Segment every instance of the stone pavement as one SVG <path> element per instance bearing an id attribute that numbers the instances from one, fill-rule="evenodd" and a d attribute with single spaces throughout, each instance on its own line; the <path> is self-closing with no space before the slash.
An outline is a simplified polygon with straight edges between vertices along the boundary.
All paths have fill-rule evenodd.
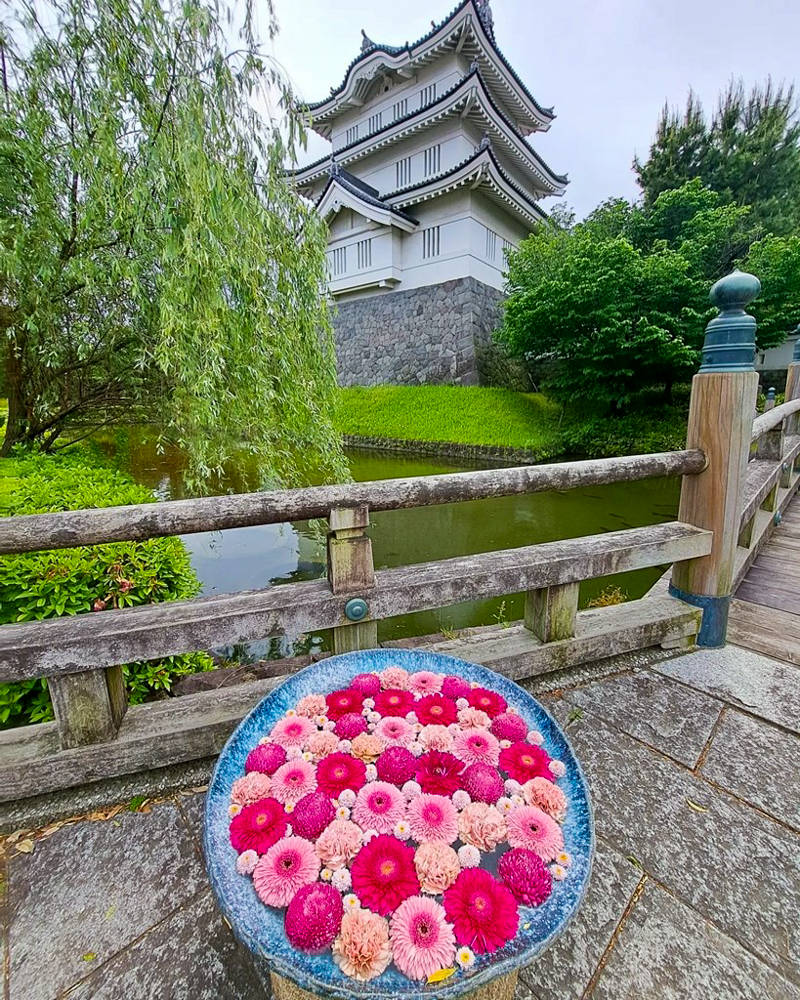
<path id="1" fill-rule="evenodd" d="M 699 652 L 581 682 L 539 695 L 565 726 L 591 782 L 598 842 L 595 867 L 586 903 L 566 933 L 544 956 L 521 973 L 518 1000 L 800 1000 L 800 668 L 733 647 Z M 125 809 L 102 821 L 83 820 L 6 845 L 3 866 L 3 923 L 4 1000 L 249 1000 L 268 996 L 265 970 L 236 942 L 218 911 L 205 878 L 200 842 L 203 795 L 195 790 L 135 812 Z"/>

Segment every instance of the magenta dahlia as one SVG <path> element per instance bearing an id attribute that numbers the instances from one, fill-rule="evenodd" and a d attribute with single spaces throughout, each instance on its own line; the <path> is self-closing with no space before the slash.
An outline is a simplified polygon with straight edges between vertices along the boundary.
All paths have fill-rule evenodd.
<path id="1" fill-rule="evenodd" d="M 291 822 L 294 832 L 298 835 L 312 841 L 316 840 L 327 826 L 335 819 L 335 809 L 328 795 L 324 791 L 318 790 L 298 800 L 291 815 Z"/>
<path id="2" fill-rule="evenodd" d="M 502 885 L 484 868 L 467 868 L 461 872 L 453 885 L 445 891 L 443 898 L 445 913 L 448 921 L 453 924 L 456 940 L 479 953 L 493 952 L 502 947 L 517 934 L 518 922 L 517 903 L 510 891 Z"/>
<path id="3" fill-rule="evenodd" d="M 336 691 L 326 695 L 327 713 L 329 719 L 336 721 L 346 714 L 362 712 L 364 696 L 363 692 L 351 688 Z"/>
<path id="4" fill-rule="evenodd" d="M 357 759 L 346 753 L 336 752 L 322 758 L 317 765 L 317 784 L 320 790 L 330 797 L 335 799 L 345 787 L 357 792 L 366 782 L 366 767 L 363 761 Z"/>
<path id="5" fill-rule="evenodd" d="M 397 716 L 403 718 L 413 709 L 415 704 L 413 695 L 409 690 L 388 689 L 379 693 L 375 698 L 375 711 L 384 718 Z"/>
<path id="6" fill-rule="evenodd" d="M 467 699 L 470 706 L 484 712 L 491 718 L 493 718 L 505 712 L 507 707 L 507 703 L 505 699 L 497 693 L 485 688 L 476 688 L 470 690 Z"/>
<path id="7" fill-rule="evenodd" d="M 251 750 L 246 760 L 244 772 L 249 773 L 253 771 L 271 775 L 287 760 L 286 751 L 276 743 L 258 744 Z"/>
<path id="8" fill-rule="evenodd" d="M 500 748 L 499 740 L 488 730 L 478 727 L 461 731 L 455 734 L 453 744 L 453 754 L 467 764 L 474 764 L 479 763 L 497 766 L 499 760 Z"/>
<path id="9" fill-rule="evenodd" d="M 464 771 L 464 764 L 450 753 L 432 750 L 418 758 L 417 765 L 416 780 L 423 792 L 448 796 L 462 787 L 461 777 Z"/>
<path id="10" fill-rule="evenodd" d="M 490 730 L 493 735 L 499 740 L 508 740 L 512 742 L 525 741 L 528 730 L 525 722 L 519 715 L 506 712 L 493 718 L 491 723 Z"/>
<path id="11" fill-rule="evenodd" d="M 395 964 L 403 974 L 414 980 L 424 980 L 432 974 L 451 965 L 455 954 L 455 941 L 452 928 L 446 921 L 444 908 L 432 899 L 415 895 L 401 903 L 390 920 L 391 945 Z"/>
<path id="12" fill-rule="evenodd" d="M 463 774 L 462 785 L 474 802 L 481 802 L 493 804 L 504 794 L 504 783 L 497 769 L 488 764 L 482 763 L 475 763 L 468 766 Z"/>
<path id="13" fill-rule="evenodd" d="M 375 762 L 379 779 L 401 787 L 405 782 L 413 779 L 417 769 L 417 759 L 407 748 L 400 746 L 392 746 L 383 751 Z"/>
<path id="14" fill-rule="evenodd" d="M 381 833 L 391 833 L 395 825 L 405 817 L 406 799 L 402 792 L 391 783 L 380 781 L 374 781 L 362 787 L 358 793 L 352 812 L 352 818 L 364 830 L 374 829 Z"/>
<path id="15" fill-rule="evenodd" d="M 383 834 L 372 838 L 363 846 L 354 859 L 351 866 L 352 887 L 364 906 L 375 912 L 384 916 L 391 914 L 404 900 L 419 893 L 420 887 L 414 864 L 414 849 L 390 834 Z"/>
<path id="16" fill-rule="evenodd" d="M 447 726 L 457 721 L 457 710 L 454 702 L 440 694 L 435 693 L 423 697 L 415 703 L 414 710 L 420 723 L 424 725 L 435 724 Z"/>
<path id="17" fill-rule="evenodd" d="M 512 847 L 529 849 L 538 855 L 545 863 L 554 860 L 563 847 L 563 834 L 557 822 L 536 806 L 520 806 L 510 812 L 506 819 L 508 830 L 508 841 Z"/>
<path id="18" fill-rule="evenodd" d="M 501 768 L 507 772 L 510 777 L 523 784 L 536 777 L 544 777 L 552 781 L 553 775 L 549 768 L 551 759 L 547 753 L 542 747 L 525 742 L 517 742 L 501 751 L 499 763 Z"/>
<path id="19" fill-rule="evenodd" d="M 531 906 L 538 906 L 548 898 L 552 891 L 552 876 L 546 865 L 536 853 L 527 849 L 513 848 L 501 856 L 498 866 L 498 877 L 520 903 Z"/>
<path id="20" fill-rule="evenodd" d="M 297 836 L 289 836 L 275 843 L 259 861 L 253 873 L 253 882 L 258 895 L 266 905 L 283 907 L 287 905 L 302 886 L 316 881 L 320 868 L 320 862 L 310 842 Z"/>
<path id="21" fill-rule="evenodd" d="M 341 739 L 353 740 L 357 736 L 363 733 L 367 732 L 367 722 L 361 713 L 347 713 L 339 718 L 335 724 L 334 733 Z"/>
<path id="22" fill-rule="evenodd" d="M 232 846 L 239 854 L 249 849 L 254 850 L 259 854 L 265 854 L 270 847 L 284 836 L 288 824 L 283 806 L 273 798 L 266 798 L 245 807 L 231 821 L 229 833 Z"/>
<path id="23" fill-rule="evenodd" d="M 379 678 L 376 674 L 370 673 L 362 673 L 357 675 L 351 680 L 350 687 L 361 692 L 366 697 L 370 697 L 374 698 L 381 690 L 381 683 Z"/>
<path id="24" fill-rule="evenodd" d="M 408 805 L 407 817 L 412 838 L 420 843 L 439 841 L 450 845 L 458 838 L 459 832 L 458 812 L 451 799 L 444 796 L 424 793 L 413 798 Z"/>
<path id="25" fill-rule="evenodd" d="M 460 698 L 467 698 L 471 690 L 469 682 L 459 677 L 452 675 L 448 675 L 443 680 L 441 689 L 441 693 L 445 696 L 455 701 Z"/>
<path id="26" fill-rule="evenodd" d="M 343 906 L 341 894 L 331 885 L 321 882 L 315 882 L 302 887 L 290 901 L 285 916 L 285 930 L 287 938 L 292 946 L 303 952 L 315 954 L 320 953 L 329 947 L 339 932 L 343 915 Z"/>

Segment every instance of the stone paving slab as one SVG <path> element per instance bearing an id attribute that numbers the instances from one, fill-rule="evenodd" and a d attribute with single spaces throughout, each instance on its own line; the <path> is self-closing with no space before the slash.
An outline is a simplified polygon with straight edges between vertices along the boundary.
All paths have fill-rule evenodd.
<path id="1" fill-rule="evenodd" d="M 800 734 L 800 668 L 731 645 L 720 649 L 706 649 L 653 666 L 659 674 L 670 677 L 792 731 Z"/>
<path id="2" fill-rule="evenodd" d="M 800 745 L 797 738 L 771 725 L 734 710 L 728 710 L 725 714 L 712 742 L 706 758 L 700 770 L 702 774 L 781 821 L 800 831 Z"/>
<path id="3" fill-rule="evenodd" d="M 591 995 L 592 1000 L 739 1000 L 800 1000 L 800 990 L 766 966 L 741 946 L 695 912 L 650 882 L 646 885 L 642 894 L 622 927 L 614 947 Z"/>
<path id="4" fill-rule="evenodd" d="M 589 709 L 607 722 L 691 768 L 695 766 L 720 714 L 723 705 L 719 700 L 645 670 L 610 678 L 569 692 L 570 700 L 582 708 Z"/>
<path id="5" fill-rule="evenodd" d="M 12 956 L 9 1000 L 50 1000 L 91 971 L 92 963 L 105 961 L 196 895 L 207 884 L 202 862 L 185 822 L 175 804 L 167 803 L 153 807 L 149 813 L 126 813 L 106 822 L 85 822 L 66 826 L 48 838 L 36 842 L 33 853 L 14 855 L 9 864 L 9 900 Z"/>
<path id="6" fill-rule="evenodd" d="M 622 916 L 643 876 L 642 872 L 604 843 L 598 842 L 594 866 L 587 895 L 579 912 L 562 937 L 536 961 L 520 973 L 520 978 L 537 1000 L 580 1000 L 606 949 Z"/>
<path id="7" fill-rule="evenodd" d="M 800 910 L 800 840 L 797 835 L 756 812 L 610 726 L 588 711 L 569 728 L 570 740 L 590 780 L 597 833 L 625 857 L 633 856 L 665 887 L 718 925 L 724 932 L 755 951 L 788 978 L 800 982 L 800 927 L 796 918 Z M 567 693 L 555 713 L 563 724 L 573 704 Z"/>

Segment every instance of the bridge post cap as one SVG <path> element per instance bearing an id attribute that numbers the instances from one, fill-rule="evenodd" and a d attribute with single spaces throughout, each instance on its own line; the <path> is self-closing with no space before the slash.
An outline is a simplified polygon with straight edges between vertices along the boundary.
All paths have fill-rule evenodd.
<path id="1" fill-rule="evenodd" d="M 767 391 L 766 395 L 768 399 L 774 399 L 776 394 L 776 387 L 770 387 Z"/>
<path id="2" fill-rule="evenodd" d="M 761 281 L 754 275 L 735 269 L 734 271 L 718 280 L 711 288 L 709 296 L 714 306 L 722 312 L 737 310 L 744 310 L 747 305 L 757 297 L 761 290 Z"/>

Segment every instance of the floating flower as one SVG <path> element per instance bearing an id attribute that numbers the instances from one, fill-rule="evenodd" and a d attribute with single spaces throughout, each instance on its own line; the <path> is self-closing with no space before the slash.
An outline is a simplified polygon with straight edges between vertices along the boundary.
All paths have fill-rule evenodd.
<path id="1" fill-rule="evenodd" d="M 414 739 L 414 728 L 402 718 L 398 717 L 383 718 L 376 726 L 374 733 L 382 742 L 384 747 L 397 746 L 408 746 Z"/>
<path id="2" fill-rule="evenodd" d="M 333 732 L 319 731 L 312 734 L 309 738 L 306 745 L 308 750 L 317 761 L 330 754 L 336 751 L 338 746 L 338 738 Z"/>
<path id="3" fill-rule="evenodd" d="M 474 802 L 494 803 L 504 792 L 503 780 L 496 768 L 484 763 L 474 763 L 467 767 L 462 778 L 464 788 L 470 795 Z"/>
<path id="4" fill-rule="evenodd" d="M 559 881 L 566 879 L 567 875 L 567 871 L 563 866 L 556 864 L 550 866 L 549 870 L 554 880 Z"/>
<path id="5" fill-rule="evenodd" d="M 359 713 L 347 713 L 339 718 L 336 722 L 334 731 L 341 739 L 352 740 L 360 734 L 366 733 L 367 729 L 367 723 L 363 716 Z"/>
<path id="6" fill-rule="evenodd" d="M 509 796 L 520 793 L 522 789 L 522 785 L 514 779 L 510 778 L 505 781 L 504 786 L 507 795 Z"/>
<path id="7" fill-rule="evenodd" d="M 288 761 L 275 772 L 272 781 L 272 795 L 280 802 L 284 804 L 295 804 L 302 798 L 316 790 L 317 784 L 314 765 L 302 759 Z"/>
<path id="8" fill-rule="evenodd" d="M 345 910 L 352 910 L 360 908 L 361 904 L 357 896 L 350 892 L 349 894 L 345 895 L 342 900 Z"/>
<path id="9" fill-rule="evenodd" d="M 544 742 L 544 737 L 540 731 L 536 730 L 531 730 L 526 737 L 526 741 L 532 744 L 537 745 L 542 745 Z"/>
<path id="10" fill-rule="evenodd" d="M 440 675 L 430 671 L 418 671 L 410 675 L 408 682 L 409 689 L 414 693 L 418 695 L 427 695 L 439 692 L 444 678 Z"/>
<path id="11" fill-rule="evenodd" d="M 254 871 L 259 859 L 258 853 L 252 849 L 248 849 L 238 856 L 236 863 L 236 869 L 239 874 L 244 875 L 250 875 Z"/>
<path id="12" fill-rule="evenodd" d="M 453 754 L 467 764 L 486 764 L 496 767 L 499 761 L 500 749 L 498 740 L 490 731 L 479 727 L 475 727 L 458 733 L 453 740 Z"/>
<path id="13" fill-rule="evenodd" d="M 375 712 L 382 717 L 397 717 L 404 718 L 414 708 L 414 699 L 412 693 L 406 690 L 398 689 L 390 689 L 381 692 L 375 699 Z"/>
<path id="14" fill-rule="evenodd" d="M 316 882 L 301 887 L 289 904 L 285 916 L 285 930 L 288 941 L 295 948 L 306 953 L 314 954 L 323 952 L 332 944 L 340 929 L 343 916 L 343 906 L 340 895 L 333 886 Z"/>
<path id="15" fill-rule="evenodd" d="M 338 803 L 351 809 L 356 799 L 356 792 L 346 787 L 338 796 Z"/>
<path id="16" fill-rule="evenodd" d="M 565 793 L 556 784 L 544 777 L 536 777 L 525 783 L 521 790 L 528 805 L 537 806 L 559 823 L 563 823 L 567 813 L 568 803 Z"/>
<path id="17" fill-rule="evenodd" d="M 459 967 L 465 971 L 471 969 L 474 965 L 476 960 L 474 952 L 469 947 L 461 947 L 456 950 L 455 960 Z"/>
<path id="18" fill-rule="evenodd" d="M 370 763 L 374 761 L 383 750 L 383 742 L 376 736 L 367 732 L 363 732 L 352 741 L 351 752 L 354 756 L 366 763 Z"/>
<path id="19" fill-rule="evenodd" d="M 566 767 L 562 760 L 550 760 L 549 768 L 553 776 L 557 779 L 565 776 L 566 772 Z"/>
<path id="20" fill-rule="evenodd" d="M 570 866 L 571 862 L 571 856 L 567 851 L 562 851 L 557 854 L 555 861 L 560 865 L 566 868 Z"/>
<path id="21" fill-rule="evenodd" d="M 292 813 L 293 828 L 298 835 L 312 841 L 316 840 L 322 832 L 335 818 L 335 811 L 328 795 L 320 789 L 298 800 Z"/>
<path id="22" fill-rule="evenodd" d="M 316 727 L 310 719 L 303 716 L 296 715 L 289 717 L 285 717 L 278 720 L 271 731 L 270 736 L 274 743 L 285 749 L 292 747 L 303 749 L 310 735 L 316 731 Z"/>
<path id="23" fill-rule="evenodd" d="M 438 751 L 430 751 L 418 759 L 418 768 L 416 774 L 416 779 L 423 791 L 427 793 L 445 795 L 449 796 L 460 787 L 464 764 L 451 754 Z"/>
<path id="24" fill-rule="evenodd" d="M 267 774 L 257 771 L 252 772 L 235 780 L 231 789 L 231 799 L 233 803 L 241 806 L 248 805 L 270 796 L 272 781 Z"/>
<path id="25" fill-rule="evenodd" d="M 459 789 L 451 795 L 453 803 L 458 810 L 461 810 L 471 803 L 471 798 L 467 792 L 463 789 Z"/>
<path id="26" fill-rule="evenodd" d="M 420 747 L 423 752 L 434 750 L 445 752 L 451 752 L 453 748 L 453 735 L 447 726 L 435 724 L 424 725 L 420 732 L 418 740 Z"/>
<path id="27" fill-rule="evenodd" d="M 351 887 L 351 877 L 349 871 L 344 867 L 333 872 L 331 883 L 334 888 L 340 892 L 347 892 Z"/>
<path id="28" fill-rule="evenodd" d="M 382 689 L 393 689 L 406 690 L 408 686 L 409 677 L 408 673 L 405 669 L 398 666 L 389 666 L 378 674 Z"/>
<path id="29" fill-rule="evenodd" d="M 392 959 L 392 953 L 389 941 L 389 925 L 387 920 L 368 910 L 360 908 L 346 910 L 342 920 L 340 932 L 334 941 L 332 947 L 332 958 L 343 974 L 360 981 L 369 981 L 380 975 L 386 970 Z"/>
<path id="30" fill-rule="evenodd" d="M 369 782 L 374 782 L 377 778 L 377 769 L 374 764 L 367 764 L 365 770 L 366 780 Z"/>
<path id="31" fill-rule="evenodd" d="M 408 748 L 415 757 L 421 756 L 425 751 L 423 744 L 417 740 L 416 740 L 410 744 Z"/>
<path id="32" fill-rule="evenodd" d="M 340 739 L 338 746 L 338 751 L 344 753 L 349 753 L 352 745 L 350 740 L 344 739 Z"/>
<path id="33" fill-rule="evenodd" d="M 496 801 L 496 808 L 504 815 L 508 815 L 514 806 L 514 804 L 510 798 L 503 796 Z"/>
<path id="34" fill-rule="evenodd" d="M 469 703 L 466 696 L 461 696 L 456 699 L 456 706 L 459 712 L 460 712 L 469 707 Z M 469 685 L 468 688 L 469 691 Z"/>
<path id="35" fill-rule="evenodd" d="M 424 725 L 441 725 L 446 726 L 456 722 L 458 712 L 454 702 L 440 694 L 430 694 L 423 697 L 415 703 L 415 711 L 418 721 Z"/>
<path id="36" fill-rule="evenodd" d="M 456 881 L 444 894 L 444 908 L 447 920 L 453 924 L 456 940 L 461 944 L 469 946 L 478 953 L 493 952 L 504 945 L 516 935 L 518 924 L 517 904 L 512 894 L 487 871 L 479 868 L 471 868 L 461 872 Z"/>
<path id="37" fill-rule="evenodd" d="M 267 906 L 286 906 L 302 886 L 316 881 L 320 868 L 320 862 L 311 843 L 300 837 L 294 836 L 280 840 L 274 844 L 260 860 L 253 874 L 253 884 L 259 896 Z"/>
<path id="38" fill-rule="evenodd" d="M 455 701 L 460 698 L 466 698 L 470 691 L 470 684 L 461 678 L 453 675 L 449 675 L 443 678 L 441 689 L 441 693 L 447 697 Z"/>
<path id="39" fill-rule="evenodd" d="M 370 710 L 366 716 L 370 729 L 374 728 L 375 724 L 380 721 L 381 717 L 380 713 L 374 710 Z"/>
<path id="40" fill-rule="evenodd" d="M 350 817 L 350 808 L 343 806 L 339 806 L 336 810 L 336 818 L 342 820 L 348 820 Z"/>
<path id="41" fill-rule="evenodd" d="M 231 844 L 237 852 L 242 853 L 247 850 L 254 850 L 259 854 L 265 854 L 269 848 L 283 837 L 287 823 L 284 812 L 279 802 L 272 798 L 268 798 L 244 807 L 238 815 L 233 818 L 229 831 Z"/>
<path id="42" fill-rule="evenodd" d="M 325 757 L 318 763 L 316 778 L 319 789 L 332 798 L 336 798 L 347 787 L 357 792 L 365 783 L 366 779 L 364 763 L 348 754 L 336 752 Z"/>
<path id="43" fill-rule="evenodd" d="M 527 733 L 527 725 L 519 715 L 507 712 L 498 715 L 493 718 L 490 727 L 491 733 L 499 740 L 507 739 L 513 743 L 525 740 Z"/>
<path id="44" fill-rule="evenodd" d="M 457 850 L 457 857 L 462 868 L 473 868 L 480 866 L 481 855 L 479 850 L 474 846 L 470 844 L 464 844 Z"/>
<path id="45" fill-rule="evenodd" d="M 287 760 L 289 761 L 297 759 L 303 757 L 303 752 L 299 746 L 287 746 L 286 751 Z"/>
<path id="46" fill-rule="evenodd" d="M 240 814 L 242 810 L 243 806 L 237 803 L 233 803 L 228 806 L 228 815 L 232 818 Z"/>
<path id="47" fill-rule="evenodd" d="M 505 712 L 507 707 L 507 702 L 502 696 L 493 691 L 479 687 L 471 690 L 467 698 L 469 705 L 484 712 L 491 718 L 493 718 Z"/>
<path id="48" fill-rule="evenodd" d="M 552 861 L 563 847 L 563 835 L 558 824 L 542 810 L 534 806 L 520 806 L 511 813 L 507 820 L 508 828 L 508 840 L 512 847 L 525 848 L 533 851 L 546 862 Z"/>
<path id="49" fill-rule="evenodd" d="M 246 760 L 245 767 L 245 773 L 258 772 L 271 776 L 287 759 L 285 750 L 276 743 L 267 743 L 258 745 L 251 750 Z"/>
<path id="50" fill-rule="evenodd" d="M 396 824 L 392 831 L 394 836 L 401 840 L 407 840 L 411 835 L 411 830 L 410 825 L 407 820 L 402 820 Z"/>
<path id="51" fill-rule="evenodd" d="M 405 720 L 414 726 L 419 720 L 415 711 L 411 711 L 405 716 Z"/>
<path id="52" fill-rule="evenodd" d="M 419 893 L 420 888 L 414 865 L 414 849 L 390 835 L 379 835 L 363 846 L 352 862 L 351 873 L 354 890 L 364 906 L 382 915 L 389 915 L 406 899 Z"/>
<path id="53" fill-rule="evenodd" d="M 320 875 L 320 879 L 325 882 L 329 882 L 332 880 L 333 872 L 328 868 L 322 868 Z"/>
<path id="54" fill-rule="evenodd" d="M 413 839 L 420 843 L 435 841 L 442 841 L 449 844 L 456 840 L 459 834 L 458 812 L 448 796 L 423 793 L 410 801 L 407 816 Z"/>
<path id="55" fill-rule="evenodd" d="M 322 724 L 322 728 L 326 731 L 330 731 L 332 732 L 335 728 L 335 722 L 329 719 L 325 719 L 327 720 Z"/>
<path id="56" fill-rule="evenodd" d="M 358 713 L 362 712 L 363 698 L 363 693 L 351 688 L 333 692 L 326 696 L 328 718 L 336 722 L 344 715 L 351 713 Z"/>
<path id="57" fill-rule="evenodd" d="M 536 777 L 553 778 L 549 769 L 550 757 L 543 748 L 523 742 L 518 742 L 500 752 L 500 767 L 507 772 L 509 776 L 517 780 L 522 784 Z"/>
<path id="58" fill-rule="evenodd" d="M 357 854 L 362 844 L 362 831 L 353 821 L 335 819 L 323 832 L 316 841 L 315 850 L 322 864 L 333 872 L 345 867 Z"/>
<path id="59" fill-rule="evenodd" d="M 409 749 L 401 746 L 394 746 L 386 749 L 376 760 L 377 777 L 381 780 L 400 786 L 414 777 L 417 767 L 417 761 Z"/>
<path id="60" fill-rule="evenodd" d="M 406 781 L 403 785 L 401 790 L 406 798 L 410 800 L 421 793 L 421 786 L 415 781 Z"/>
<path id="61" fill-rule="evenodd" d="M 507 838 L 507 829 L 506 820 L 496 807 L 482 802 L 473 802 L 459 813 L 459 835 L 463 843 L 472 845 L 482 851 L 487 852 L 493 851 L 498 844 L 504 842 Z"/>
<path id="62" fill-rule="evenodd" d="M 381 683 L 378 675 L 371 673 L 362 673 L 355 676 L 350 683 L 350 687 L 359 691 L 365 696 L 372 698 L 380 692 L 381 688 Z"/>
<path id="63" fill-rule="evenodd" d="M 461 869 L 458 856 L 455 850 L 448 844 L 442 841 L 433 841 L 420 844 L 415 854 L 414 861 L 417 874 L 420 881 L 422 892 L 433 894 L 441 894 L 455 881 Z"/>
<path id="64" fill-rule="evenodd" d="M 366 697 L 363 702 L 363 706 L 364 710 L 371 711 L 374 709 L 375 702 L 373 697 Z"/>
<path id="65" fill-rule="evenodd" d="M 300 699 L 297 706 L 297 714 L 313 720 L 316 717 L 325 714 L 327 707 L 325 697 L 321 694 L 316 693 L 307 695 Z"/>
<path id="66" fill-rule="evenodd" d="M 364 829 L 373 828 L 382 833 L 391 833 L 396 823 L 404 818 L 406 803 L 403 795 L 393 784 L 376 781 L 361 789 L 358 793 L 352 812 L 353 819 Z"/>
<path id="67" fill-rule="evenodd" d="M 367 844 L 371 840 L 379 835 L 378 831 L 374 829 L 368 829 L 363 832 L 362 838 L 363 844 Z"/>
<path id="68" fill-rule="evenodd" d="M 487 713 L 480 709 L 468 705 L 464 708 L 458 710 L 458 719 L 463 729 L 476 728 L 487 729 L 490 724 L 490 717 Z"/>
<path id="69" fill-rule="evenodd" d="M 540 857 L 531 850 L 515 848 L 506 852 L 500 859 L 498 866 L 498 877 L 520 903 L 530 906 L 538 906 L 548 898 L 552 891 L 552 878 L 550 872 Z"/>
<path id="70" fill-rule="evenodd" d="M 419 895 L 403 901 L 390 920 L 391 945 L 395 964 L 402 973 L 412 979 L 423 980 L 438 970 L 448 967 L 452 963 L 455 952 L 455 940 L 452 928 L 446 921 L 444 908 L 433 900 Z"/>

